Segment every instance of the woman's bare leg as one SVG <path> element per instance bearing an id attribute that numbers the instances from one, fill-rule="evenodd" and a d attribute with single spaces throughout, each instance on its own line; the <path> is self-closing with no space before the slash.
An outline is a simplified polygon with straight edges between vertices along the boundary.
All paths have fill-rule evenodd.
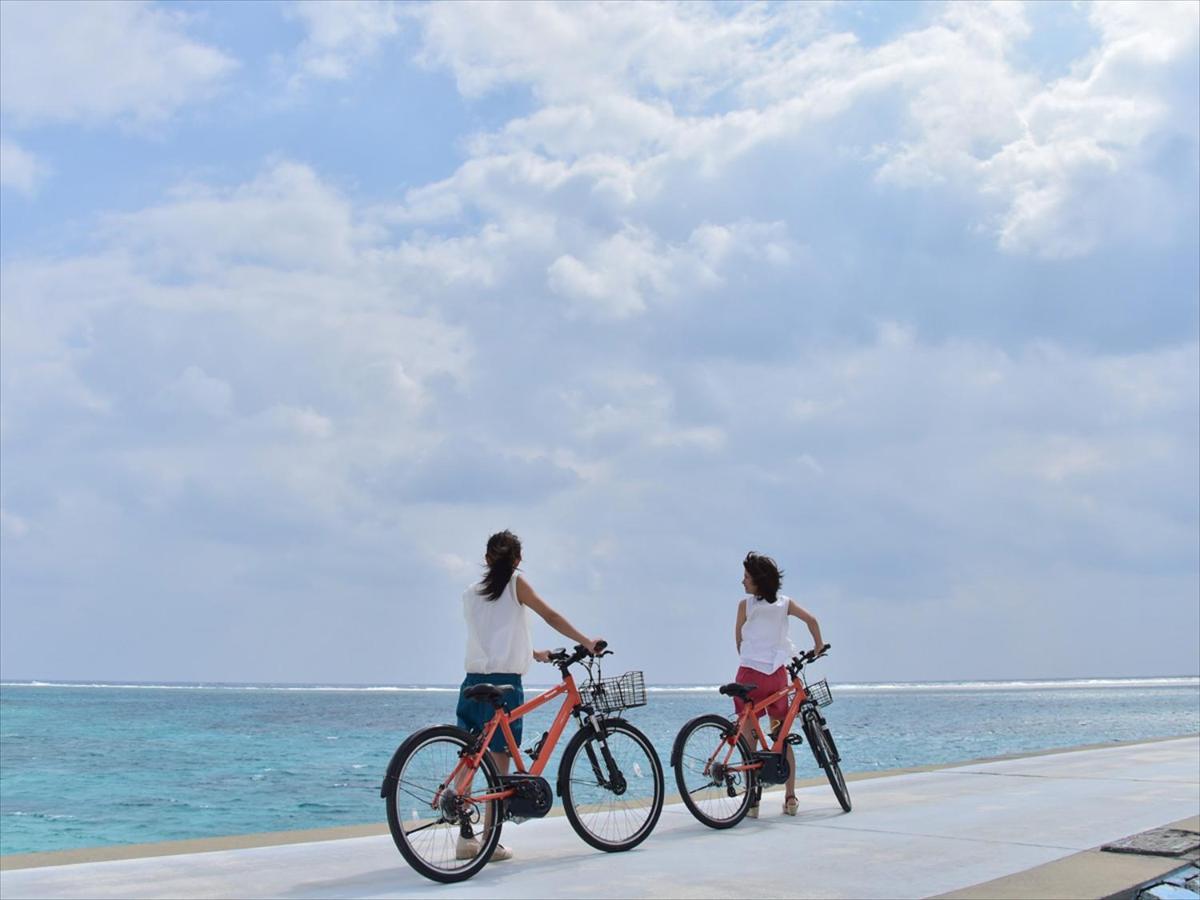
<path id="1" fill-rule="evenodd" d="M 758 743 L 757 730 L 755 727 L 755 720 L 752 718 L 746 721 L 740 730 L 740 734 L 745 740 L 747 745 L 752 753 L 758 749 Z M 756 810 L 759 804 L 759 797 L 761 794 L 761 782 L 755 792 L 755 796 L 751 798 L 751 807 Z M 757 812 L 752 812 L 751 815 L 757 815 Z"/>
<path id="2" fill-rule="evenodd" d="M 785 799 L 795 796 L 796 769 L 794 751 L 791 744 L 785 744 L 786 750 L 786 754 L 789 767 L 789 774 L 786 783 Z M 772 734 L 777 734 L 782 726 L 782 720 L 772 718 L 771 722 Z"/>
<path id="3" fill-rule="evenodd" d="M 509 770 L 511 757 L 507 752 L 493 751 L 488 752 L 500 775 L 506 775 Z M 489 803 L 485 812 L 484 832 L 485 836 L 490 832 L 492 825 L 492 814 L 495 804 Z"/>

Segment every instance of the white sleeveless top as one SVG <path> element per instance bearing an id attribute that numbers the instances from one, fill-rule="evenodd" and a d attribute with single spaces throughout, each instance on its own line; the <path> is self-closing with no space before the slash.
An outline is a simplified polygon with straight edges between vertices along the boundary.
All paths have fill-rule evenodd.
<path id="1" fill-rule="evenodd" d="M 745 605 L 746 618 L 741 631 L 740 665 L 769 675 L 789 661 L 797 652 L 788 635 L 789 624 L 788 613 L 790 598 L 779 593 L 774 604 L 749 595 L 741 601 Z"/>
<path id="2" fill-rule="evenodd" d="M 528 671 L 532 660 L 532 641 L 525 608 L 519 602 L 516 595 L 517 571 L 497 599 L 491 600 L 478 592 L 479 582 L 470 586 L 463 592 L 463 611 L 467 626 L 465 670 L 468 674 L 504 673 L 523 675 Z"/>

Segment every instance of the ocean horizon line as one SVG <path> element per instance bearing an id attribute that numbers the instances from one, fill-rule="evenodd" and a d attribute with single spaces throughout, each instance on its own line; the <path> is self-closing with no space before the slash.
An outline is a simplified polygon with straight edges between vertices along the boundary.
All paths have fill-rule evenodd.
<path id="1" fill-rule="evenodd" d="M 111 679 L 69 680 L 46 679 L 0 679 L 0 687 L 153 690 L 198 690 L 380 693 L 458 693 L 459 685 L 450 683 L 382 683 L 294 682 L 149 681 Z M 1023 690 L 1071 689 L 1117 687 L 1200 687 L 1200 675 L 1100 676 L 1055 678 L 1031 678 L 833 682 L 839 691 Z M 689 682 L 664 682 L 647 684 L 647 692 L 664 693 L 715 692 L 722 682 L 701 683 Z M 526 684 L 527 691 L 549 689 L 554 683 Z"/>

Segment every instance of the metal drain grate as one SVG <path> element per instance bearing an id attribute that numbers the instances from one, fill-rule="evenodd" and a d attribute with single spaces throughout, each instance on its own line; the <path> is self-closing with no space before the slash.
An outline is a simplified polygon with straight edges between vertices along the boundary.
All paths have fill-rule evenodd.
<path id="1" fill-rule="evenodd" d="M 1111 852 L 1173 857 L 1180 856 L 1200 849 L 1200 833 L 1193 831 L 1175 828 L 1157 828 L 1101 846 L 1101 850 Z"/>

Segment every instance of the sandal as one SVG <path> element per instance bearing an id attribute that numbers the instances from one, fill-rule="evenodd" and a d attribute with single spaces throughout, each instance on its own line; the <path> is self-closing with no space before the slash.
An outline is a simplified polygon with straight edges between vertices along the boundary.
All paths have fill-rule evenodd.
<path id="1" fill-rule="evenodd" d="M 785 798 L 783 809 L 783 813 L 790 816 L 796 816 L 798 811 L 798 800 L 796 796 L 792 795 Z"/>
<path id="2" fill-rule="evenodd" d="M 747 817 L 757 819 L 759 816 L 759 808 L 762 792 L 761 785 L 755 789 L 751 800 L 751 804 L 747 811 Z"/>

